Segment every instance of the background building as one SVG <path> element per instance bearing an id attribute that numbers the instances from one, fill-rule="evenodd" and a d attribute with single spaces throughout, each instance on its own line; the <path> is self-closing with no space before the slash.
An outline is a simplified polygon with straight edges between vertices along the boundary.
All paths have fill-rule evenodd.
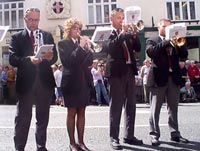
<path id="1" fill-rule="evenodd" d="M 96 26 L 105 26 L 109 25 L 109 17 L 110 11 L 114 8 L 118 7 L 125 8 L 129 6 L 136 5 L 141 7 L 142 13 L 142 18 L 144 21 L 145 26 L 144 30 L 140 31 L 139 34 L 142 44 L 142 53 L 137 55 L 137 56 L 141 63 L 146 57 L 144 50 L 145 50 L 145 42 L 147 38 L 152 36 L 157 35 L 157 30 L 156 25 L 160 18 L 167 18 L 171 19 L 174 23 L 181 22 L 185 22 L 187 25 L 187 35 L 186 39 L 189 50 L 189 58 L 194 60 L 199 61 L 200 56 L 199 52 L 200 48 L 200 27 L 199 23 L 200 11 L 200 0 L 155 0 L 151 1 L 143 0 L 33 0 L 0 0 L 0 25 L 9 25 L 10 27 L 9 31 L 3 41 L 0 45 L 0 64 L 8 64 L 8 46 L 11 35 L 15 32 L 20 30 L 24 28 L 24 24 L 23 17 L 24 11 L 29 7 L 36 7 L 41 10 L 41 14 L 40 27 L 52 33 L 54 37 L 56 44 L 61 37 L 61 28 L 65 20 L 70 17 L 76 17 L 80 19 L 85 26 L 83 27 L 84 31 L 83 33 L 91 36 Z"/>

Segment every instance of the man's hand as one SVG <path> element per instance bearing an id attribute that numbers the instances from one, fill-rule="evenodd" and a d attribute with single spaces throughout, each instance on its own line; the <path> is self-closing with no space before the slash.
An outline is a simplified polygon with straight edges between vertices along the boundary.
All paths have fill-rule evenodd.
<path id="1" fill-rule="evenodd" d="M 33 64 L 38 64 L 42 62 L 42 59 L 41 58 L 37 58 L 34 56 L 30 56 L 30 59 Z"/>

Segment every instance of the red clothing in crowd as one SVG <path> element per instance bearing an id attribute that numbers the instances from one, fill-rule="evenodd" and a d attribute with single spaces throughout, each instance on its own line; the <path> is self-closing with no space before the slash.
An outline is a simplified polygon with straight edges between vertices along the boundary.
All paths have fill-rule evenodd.
<path id="1" fill-rule="evenodd" d="M 198 67 L 197 69 L 196 65 L 191 65 L 189 66 L 188 67 L 188 73 L 191 83 L 196 83 L 194 82 L 198 81 L 200 73 Z"/>

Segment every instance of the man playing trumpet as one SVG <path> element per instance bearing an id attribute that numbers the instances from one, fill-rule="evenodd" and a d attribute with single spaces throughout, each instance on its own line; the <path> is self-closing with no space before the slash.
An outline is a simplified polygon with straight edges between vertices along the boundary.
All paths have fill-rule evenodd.
<path id="1" fill-rule="evenodd" d="M 143 144 L 142 140 L 138 140 L 134 135 L 135 113 L 136 108 L 135 89 L 135 75 L 137 74 L 136 61 L 134 57 L 134 51 L 139 52 L 141 47 L 139 39 L 138 39 L 135 27 L 132 33 L 127 33 L 129 26 L 124 24 L 123 25 L 124 15 L 124 11 L 120 8 L 115 8 L 111 13 L 110 19 L 112 27 L 112 32 L 106 45 L 106 49 L 108 54 L 107 59 L 106 73 L 105 73 L 109 80 L 110 88 L 110 144 L 113 149 L 118 150 L 123 149 L 119 142 L 119 128 L 121 116 L 122 109 L 124 106 L 124 137 L 123 142 L 133 145 L 141 145 Z"/>
<path id="2" fill-rule="evenodd" d="M 147 84 L 149 83 L 150 89 L 151 91 L 150 98 L 150 134 L 152 146 L 156 146 L 160 145 L 159 138 L 160 137 L 159 118 L 160 111 L 163 103 L 166 100 L 169 119 L 168 117 L 168 122 L 171 140 L 177 142 L 182 142 L 187 143 L 188 141 L 187 139 L 183 138 L 180 134 L 178 127 L 178 108 L 179 96 L 181 80 L 181 70 L 179 66 L 179 59 L 186 59 L 188 55 L 187 49 L 185 45 L 179 46 L 178 45 L 174 46 L 170 39 L 166 39 L 165 28 L 171 24 L 171 21 L 167 19 L 161 19 L 158 24 L 158 28 L 159 36 L 147 39 L 146 44 L 146 51 L 147 55 L 151 58 L 152 62 L 152 68 L 149 69 L 151 70 L 149 73 Z"/>

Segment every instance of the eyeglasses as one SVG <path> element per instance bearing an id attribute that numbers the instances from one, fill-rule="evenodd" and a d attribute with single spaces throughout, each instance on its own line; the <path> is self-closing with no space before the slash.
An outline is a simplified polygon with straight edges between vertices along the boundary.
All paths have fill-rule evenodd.
<path id="1" fill-rule="evenodd" d="M 39 22 L 39 19 L 27 18 L 26 19 L 30 22 Z"/>
<path id="2" fill-rule="evenodd" d="M 72 28 L 70 29 L 76 30 L 80 30 L 81 31 L 83 29 L 77 26 L 72 26 Z"/>

